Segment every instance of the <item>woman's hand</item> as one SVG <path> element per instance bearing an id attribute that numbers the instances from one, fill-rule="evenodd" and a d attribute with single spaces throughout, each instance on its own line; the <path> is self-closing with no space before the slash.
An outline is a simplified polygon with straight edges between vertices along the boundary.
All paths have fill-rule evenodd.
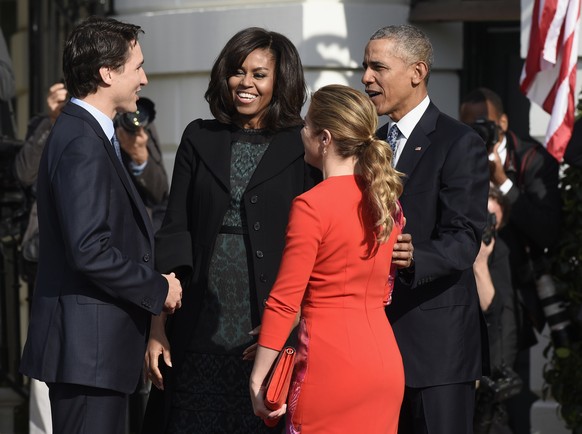
<path id="1" fill-rule="evenodd" d="M 165 331 L 166 314 L 162 313 L 161 315 L 152 317 L 152 322 L 150 335 L 145 355 L 144 366 L 144 379 L 148 378 L 159 390 L 164 390 L 163 377 L 158 365 L 159 361 L 159 356 L 162 355 L 165 364 L 170 367 L 172 366 L 171 358 L 170 347 Z"/>
<path id="2" fill-rule="evenodd" d="M 250 391 L 254 414 L 260 417 L 265 420 L 273 422 L 268 425 L 273 426 L 279 421 L 277 420 L 286 414 L 287 404 L 284 404 L 280 409 L 273 411 L 267 409 L 264 403 L 265 393 L 265 387 L 261 385 L 258 385 L 251 381 L 250 384 Z"/>
<path id="3" fill-rule="evenodd" d="M 245 360 L 250 361 L 255 359 L 258 344 L 255 341 L 255 343 L 246 348 L 243 352 L 243 360 Z M 261 325 L 260 325 L 255 328 L 256 329 L 251 330 L 248 334 L 254 337 L 259 335 L 261 327 Z"/>
<path id="4" fill-rule="evenodd" d="M 285 404 L 279 409 L 274 411 L 268 410 L 264 404 L 264 399 L 265 389 L 263 384 L 268 373 L 272 365 L 280 352 L 259 345 L 256 353 L 256 357 L 250 379 L 249 385 L 254 414 L 268 421 L 273 421 L 273 426 L 277 423 L 277 419 L 281 417 L 286 413 L 287 405 Z"/>

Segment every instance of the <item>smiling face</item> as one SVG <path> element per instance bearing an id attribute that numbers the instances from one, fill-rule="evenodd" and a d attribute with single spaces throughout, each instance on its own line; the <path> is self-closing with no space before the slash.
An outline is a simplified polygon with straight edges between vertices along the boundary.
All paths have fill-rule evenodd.
<path id="1" fill-rule="evenodd" d="M 113 98 L 116 112 L 122 113 L 127 112 L 135 112 L 137 108 L 138 93 L 148 82 L 146 75 L 142 67 L 144 60 L 141 48 L 138 41 L 134 45 L 130 45 L 129 52 L 129 56 L 124 66 L 115 70 L 111 70 L 111 88 L 113 92 Z"/>
<path id="2" fill-rule="evenodd" d="M 363 64 L 364 70 L 362 82 L 365 86 L 365 91 L 375 105 L 378 115 L 389 115 L 393 121 L 399 121 L 402 117 L 419 104 L 426 95 L 426 86 L 424 82 L 426 75 L 426 66 L 421 62 L 409 63 L 396 54 L 394 41 L 390 39 L 375 39 L 369 41 L 366 47 Z"/>
<path id="3" fill-rule="evenodd" d="M 272 100 L 275 82 L 275 61 L 271 52 L 266 49 L 256 49 L 250 53 L 235 74 L 228 78 L 228 85 L 237 113 L 236 120 L 240 127 L 247 128 L 257 129 L 263 127 L 262 119 L 268 108 Z"/>

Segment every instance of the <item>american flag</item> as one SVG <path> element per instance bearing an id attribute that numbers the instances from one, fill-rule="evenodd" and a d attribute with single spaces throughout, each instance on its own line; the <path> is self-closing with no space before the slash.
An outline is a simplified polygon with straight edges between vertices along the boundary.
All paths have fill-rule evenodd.
<path id="1" fill-rule="evenodd" d="M 562 160 L 566 147 L 571 136 L 575 118 L 575 102 L 576 70 L 578 54 L 579 25 L 581 0 L 534 0 L 528 51 L 520 80 L 521 91 L 551 115 L 545 139 L 545 144 L 548 150 L 558 161 Z"/>

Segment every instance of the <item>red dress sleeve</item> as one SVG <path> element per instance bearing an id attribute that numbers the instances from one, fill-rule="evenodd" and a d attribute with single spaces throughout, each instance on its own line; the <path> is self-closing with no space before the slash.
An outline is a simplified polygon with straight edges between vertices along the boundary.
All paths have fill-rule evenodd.
<path id="1" fill-rule="evenodd" d="M 262 346 L 277 350 L 281 350 L 291 331 L 293 323 L 300 308 L 302 300 L 312 272 L 323 233 L 319 214 L 303 197 L 297 197 L 292 204 L 286 238 L 286 245 L 276 281 L 271 291 L 265 307 L 260 335 L 258 343 Z"/>

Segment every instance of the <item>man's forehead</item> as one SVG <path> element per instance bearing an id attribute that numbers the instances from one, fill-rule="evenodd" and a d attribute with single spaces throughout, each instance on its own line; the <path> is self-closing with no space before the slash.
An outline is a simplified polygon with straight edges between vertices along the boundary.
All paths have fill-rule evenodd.
<path id="1" fill-rule="evenodd" d="M 376 40 L 370 40 L 366 46 L 364 54 L 364 58 L 367 63 L 383 63 L 391 59 L 395 59 L 396 58 L 402 60 L 399 52 L 395 50 L 392 39 L 378 39 Z"/>

